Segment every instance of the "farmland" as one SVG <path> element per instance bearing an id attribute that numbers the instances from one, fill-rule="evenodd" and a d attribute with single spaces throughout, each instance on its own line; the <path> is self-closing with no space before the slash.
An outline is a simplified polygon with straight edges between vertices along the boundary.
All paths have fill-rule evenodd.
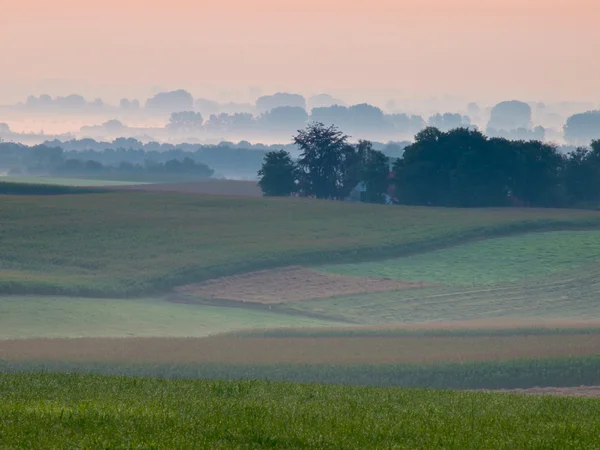
<path id="1" fill-rule="evenodd" d="M 2 197 L 0 240 L 3 246 L 0 276 L 0 292 L 16 294 L 58 294 L 109 297 L 137 296 L 158 292 L 165 292 L 178 285 L 239 273 L 287 265 L 360 261 L 409 254 L 481 238 L 529 231 L 600 226 L 600 213 L 592 211 L 537 209 L 456 209 L 359 205 L 302 199 L 266 199 L 190 196 L 161 193 L 120 192 L 71 196 L 31 197 Z"/>
<path id="2" fill-rule="evenodd" d="M 112 189 L 151 192 L 167 192 L 192 194 L 215 195 L 229 196 L 250 197 L 262 197 L 262 192 L 255 181 L 251 181 L 224 179 L 206 179 L 206 180 L 184 183 L 180 182 L 162 183 L 147 183 L 134 185 L 120 186 Z"/>
<path id="3" fill-rule="evenodd" d="M 288 315 L 238 308 L 224 308 L 174 303 L 159 298 L 121 299 L 97 299 L 49 296 L 0 296 L 0 340 L 8 339 L 42 337 L 53 338 L 154 336 L 199 337 L 243 328 L 327 326 L 332 322 L 295 315 Z"/>
<path id="4" fill-rule="evenodd" d="M 123 181 L 107 180 L 84 178 L 73 178 L 67 177 L 63 178 L 57 177 L 17 176 L 0 176 L 0 182 L 19 183 L 33 184 L 52 185 L 83 187 L 121 186 L 122 185 L 136 185 L 141 183 L 133 181 Z"/>
<path id="5" fill-rule="evenodd" d="M 600 213 L 592 211 L 516 209 L 457 210 L 438 208 L 386 207 L 305 200 L 186 195 L 155 191 L 141 192 L 133 190 L 66 193 L 55 195 L 3 196 L 1 209 L 0 312 L 0 447 L 237 447 L 334 447 L 517 448 L 527 445 L 562 448 L 600 445 L 597 433 L 599 401 L 477 392 L 402 390 L 396 388 L 523 389 L 600 385 L 600 261 Z"/>
<path id="6" fill-rule="evenodd" d="M 544 319 L 570 319 L 575 320 L 600 319 L 600 306 L 597 300 L 600 293 L 600 279 L 596 264 L 588 267 L 555 275 L 550 278 L 544 278 L 517 283 L 489 286 L 451 286 L 429 287 L 421 289 L 344 296 L 286 304 L 281 306 L 282 311 L 306 313 L 316 313 L 340 320 L 370 325 L 403 322 L 444 321 L 513 318 Z"/>
<path id="7" fill-rule="evenodd" d="M 219 381 L 161 380 L 80 375 L 26 374 L 1 374 L 0 379 L 0 445 L 4 448 L 22 447 L 185 448 L 279 447 L 290 448 L 476 448 L 592 448 L 600 445 L 600 438 L 597 432 L 600 403 L 596 400 L 483 393 L 365 388 L 243 381 L 233 382 Z"/>
<path id="8" fill-rule="evenodd" d="M 405 280 L 420 280 L 457 286 L 486 285 L 517 282 L 553 276 L 557 273 L 600 263 L 600 231 L 555 231 L 544 233 L 537 233 L 484 240 L 450 248 L 388 260 L 324 266 L 319 269 L 325 272 L 351 276 L 367 276 Z"/>

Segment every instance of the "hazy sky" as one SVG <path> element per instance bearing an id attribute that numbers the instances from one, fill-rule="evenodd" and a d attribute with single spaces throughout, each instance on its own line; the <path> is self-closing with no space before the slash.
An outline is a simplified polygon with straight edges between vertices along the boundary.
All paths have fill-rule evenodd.
<path id="1" fill-rule="evenodd" d="M 194 94 L 215 98 L 231 97 L 236 93 L 247 98 L 259 92 L 270 93 L 280 89 L 308 94 L 323 91 L 356 97 L 363 95 L 402 98 L 425 98 L 446 93 L 476 100 L 519 98 L 527 100 L 600 99 L 599 82 L 600 0 L 198 0 L 21 0 L 4 2 L 0 19 L 0 104 L 22 100 L 27 93 L 59 95 L 76 92 L 113 101 L 124 96 L 144 98 L 156 88 L 186 88 Z"/>

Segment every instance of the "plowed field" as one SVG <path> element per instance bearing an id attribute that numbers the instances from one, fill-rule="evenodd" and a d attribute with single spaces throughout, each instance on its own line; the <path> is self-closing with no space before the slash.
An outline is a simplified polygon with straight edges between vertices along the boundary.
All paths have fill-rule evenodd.
<path id="1" fill-rule="evenodd" d="M 348 277 L 341 275 L 322 273 L 297 267 L 289 267 L 281 269 L 261 271 L 237 276 L 224 277 L 202 283 L 184 286 L 176 289 L 177 293 L 213 300 L 227 300 L 251 302 L 270 304 L 327 298 L 336 296 L 390 291 L 423 287 L 426 283 L 418 282 L 406 282 L 390 279 L 371 277 Z"/>

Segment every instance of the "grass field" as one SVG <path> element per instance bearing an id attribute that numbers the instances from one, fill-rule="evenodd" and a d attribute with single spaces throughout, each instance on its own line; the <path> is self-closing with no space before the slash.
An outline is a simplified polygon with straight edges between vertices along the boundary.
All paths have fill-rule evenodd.
<path id="1" fill-rule="evenodd" d="M 133 300 L 68 298 L 47 296 L 39 297 L 10 296 L 0 298 L 0 339 L 7 339 L 41 337 L 118 337 L 141 336 L 177 336 L 184 337 L 203 336 L 243 328 L 322 326 L 332 324 L 327 321 L 240 308 L 226 308 L 170 303 L 160 299 L 137 299 Z"/>
<path id="2" fill-rule="evenodd" d="M 51 185 L 24 183 L 17 183 L 0 181 L 0 196 L 40 196 L 63 195 L 101 193 L 103 188 L 82 187 L 59 185 Z"/>
<path id="3" fill-rule="evenodd" d="M 174 381 L 82 375 L 20 374 L 1 374 L 0 379 L 0 448 L 303 448 L 511 448 L 595 448 L 600 446 L 599 424 L 600 404 L 597 400 L 484 393 L 344 387 L 258 382 L 192 381 Z"/>
<path id="4" fill-rule="evenodd" d="M 446 249 L 393 259 L 369 262 L 323 266 L 318 270 L 342 275 L 382 277 L 410 281 L 422 280 L 430 282 L 464 286 L 494 284 L 523 281 L 528 279 L 549 277 L 558 272 L 562 272 L 585 266 L 596 265 L 600 262 L 600 231 L 554 231 L 484 240 Z"/>
<path id="5" fill-rule="evenodd" d="M 109 296 L 138 295 L 167 290 L 178 285 L 251 270 L 295 264 L 353 261 L 412 253 L 479 238 L 535 230 L 600 226 L 600 213 L 592 211 L 537 209 L 458 209 L 365 205 L 302 199 L 225 198 L 129 192 L 71 196 L 33 197 L 3 197 L 0 212 L 2 255 L 0 263 L 0 292 L 17 294 L 28 293 Z"/>
<path id="6" fill-rule="evenodd" d="M 46 177 L 24 176 L 0 176 L 0 182 L 21 183 L 32 184 L 55 185 L 82 187 L 120 186 L 121 185 L 135 185 L 142 184 L 142 182 L 130 181 L 100 180 L 84 178 L 74 178 Z"/>

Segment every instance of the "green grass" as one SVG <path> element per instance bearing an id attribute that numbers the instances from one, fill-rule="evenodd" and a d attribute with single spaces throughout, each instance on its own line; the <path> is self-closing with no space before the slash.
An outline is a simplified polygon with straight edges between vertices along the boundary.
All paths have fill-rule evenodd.
<path id="1" fill-rule="evenodd" d="M 295 311 L 307 314 L 311 313 L 362 324 L 385 324 L 402 322 L 445 321 L 501 318 L 506 319 L 532 319 L 600 320 L 600 264 L 591 263 L 589 266 L 558 273 L 546 278 L 531 279 L 511 284 L 473 287 L 445 286 L 337 297 L 321 300 L 315 300 L 285 304 L 281 307 L 281 311 Z"/>
<path id="2" fill-rule="evenodd" d="M 0 361 L 0 378 L 2 373 L 71 373 L 177 379 L 258 380 L 364 386 L 415 388 L 458 389 L 508 389 L 542 387 L 571 387 L 600 385 L 600 356 L 569 357 L 479 361 L 475 362 L 416 364 L 275 364 L 168 363 L 126 363 L 107 361 L 86 362 L 82 361 Z"/>
<path id="3" fill-rule="evenodd" d="M 380 261 L 324 266 L 318 269 L 326 272 L 352 276 L 366 276 L 383 277 L 411 281 L 425 281 L 460 286 L 485 285 L 520 281 L 533 278 L 548 277 L 558 272 L 562 272 L 600 262 L 600 231 L 554 231 L 499 238 L 476 242 L 451 248 L 399 258 Z"/>
<path id="4" fill-rule="evenodd" d="M 321 326 L 331 324 L 325 321 L 297 316 L 291 316 L 240 308 L 225 308 L 171 303 L 157 299 L 118 300 L 114 299 L 92 299 L 53 297 L 0 297 L 0 339 L 44 337 L 103 337 L 160 336 L 199 337 L 222 332 L 245 328 Z"/>
<path id="5" fill-rule="evenodd" d="M 158 448 L 173 449 L 196 448 L 452 448 L 492 448 L 496 449 L 543 448 L 555 449 L 580 448 L 597 448 L 600 444 L 598 429 L 600 400 L 523 396 L 506 394 L 300 385 L 251 381 L 239 382 L 213 381 L 178 381 L 73 375 L 20 375 L 0 375 L 0 448 Z"/>
<path id="6" fill-rule="evenodd" d="M 79 196 L 25 197 L 3 197 L 0 212 L 0 241 L 2 248 L 0 263 L 0 292 L 17 294 L 30 293 L 107 296 L 142 295 L 169 289 L 176 285 L 249 270 L 293 264 L 327 263 L 387 257 L 417 252 L 480 238 L 528 231 L 575 227 L 600 227 L 600 213 L 592 211 L 537 209 L 454 209 L 415 207 L 362 205 L 304 199 L 250 199 L 130 192 L 120 192 Z"/>
<path id="7" fill-rule="evenodd" d="M 4 182 L 30 184 L 55 185 L 82 187 L 90 187 L 128 185 L 142 184 L 142 182 L 132 181 L 103 180 L 99 179 L 81 178 L 58 177 L 30 176 L 0 176 L 0 182 Z"/>

